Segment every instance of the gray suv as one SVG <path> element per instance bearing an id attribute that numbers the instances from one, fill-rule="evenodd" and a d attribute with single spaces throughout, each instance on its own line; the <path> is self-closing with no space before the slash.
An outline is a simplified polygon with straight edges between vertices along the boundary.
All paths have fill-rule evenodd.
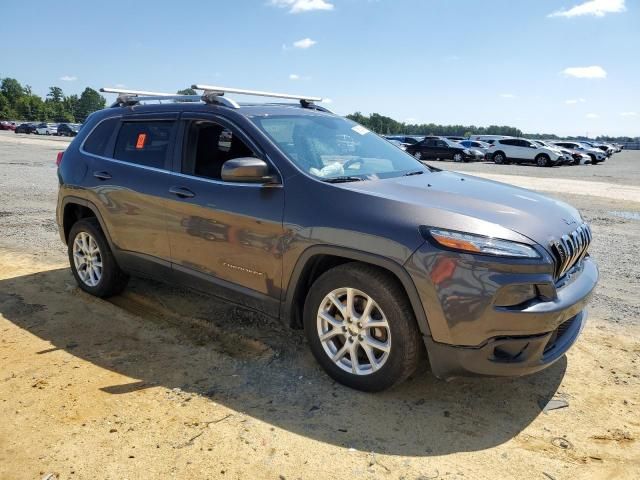
<path id="1" fill-rule="evenodd" d="M 130 275 L 142 275 L 198 289 L 278 318 L 293 328 L 303 329 L 315 358 L 331 377 L 353 388 L 374 392 L 393 386 L 415 372 L 425 351 L 434 374 L 442 379 L 475 374 L 499 376 L 522 375 L 541 370 L 560 358 L 577 339 L 586 319 L 585 306 L 599 276 L 588 250 L 592 233 L 577 210 L 565 203 L 516 187 L 431 168 L 360 125 L 333 114 L 306 98 L 290 104 L 240 104 L 223 96 L 225 88 L 195 86 L 205 90 L 202 96 L 165 97 L 144 92 L 122 93 L 113 106 L 93 114 L 59 160 L 57 220 L 76 282 L 85 292 L 104 298 L 122 292 Z M 150 103 L 159 98 L 173 102 Z"/>

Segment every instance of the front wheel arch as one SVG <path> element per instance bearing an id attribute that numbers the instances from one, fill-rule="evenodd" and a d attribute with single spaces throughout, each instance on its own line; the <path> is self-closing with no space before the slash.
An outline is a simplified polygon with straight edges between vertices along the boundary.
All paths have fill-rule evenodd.
<path id="1" fill-rule="evenodd" d="M 347 248 L 327 245 L 318 245 L 307 248 L 299 257 L 289 279 L 280 313 L 281 321 L 293 328 L 302 328 L 302 317 L 305 299 L 312 284 L 321 274 L 338 265 L 351 262 L 357 262 L 374 266 L 383 270 L 395 277 L 402 287 L 409 301 L 422 336 L 430 336 L 431 332 L 428 322 L 428 317 L 413 281 L 403 266 L 387 258 L 378 255 Z"/>

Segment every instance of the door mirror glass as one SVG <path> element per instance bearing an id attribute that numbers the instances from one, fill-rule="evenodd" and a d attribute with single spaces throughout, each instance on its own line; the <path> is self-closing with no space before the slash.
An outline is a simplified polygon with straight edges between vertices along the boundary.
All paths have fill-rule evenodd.
<path id="1" fill-rule="evenodd" d="M 222 166 L 221 177 L 223 181 L 231 182 L 254 183 L 264 183 L 268 184 L 277 183 L 275 176 L 269 174 L 269 168 L 266 162 L 260 159 L 252 157 L 244 157 L 226 161 Z"/>

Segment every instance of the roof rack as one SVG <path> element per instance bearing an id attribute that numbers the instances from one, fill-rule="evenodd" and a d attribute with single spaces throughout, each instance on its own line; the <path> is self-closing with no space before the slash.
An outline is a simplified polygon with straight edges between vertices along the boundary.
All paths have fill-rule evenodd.
<path id="1" fill-rule="evenodd" d="M 222 105 L 236 109 L 241 107 L 236 101 L 223 97 L 225 93 L 231 93 L 245 95 L 298 100 L 303 108 L 309 108 L 328 112 L 328 110 L 313 103 L 317 101 L 321 102 L 323 98 L 309 96 L 267 92 L 198 84 L 195 84 L 191 87 L 196 90 L 202 90 L 204 95 L 184 95 L 161 92 L 155 92 L 107 87 L 100 88 L 100 92 L 118 94 L 116 101 L 110 106 L 114 107 L 131 106 L 139 104 L 142 101 L 157 101 L 170 100 L 178 102 L 190 102 L 205 101 L 203 102 Z"/>
<path id="2" fill-rule="evenodd" d="M 191 88 L 204 91 L 203 97 L 205 100 L 208 98 L 220 97 L 227 93 L 275 98 L 298 100 L 303 108 L 314 108 L 314 102 L 322 102 L 323 98 L 310 96 L 259 91 L 234 88 L 199 84 L 193 84 Z"/>

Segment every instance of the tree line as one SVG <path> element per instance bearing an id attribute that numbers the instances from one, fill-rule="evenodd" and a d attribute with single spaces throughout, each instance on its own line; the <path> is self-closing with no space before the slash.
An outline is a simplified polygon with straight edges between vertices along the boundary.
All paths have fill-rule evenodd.
<path id="1" fill-rule="evenodd" d="M 535 139 L 558 139 L 562 138 L 573 139 L 582 139 L 586 137 L 560 137 L 554 134 L 536 133 L 524 133 L 517 127 L 492 125 L 485 127 L 480 127 L 473 125 L 440 125 L 432 123 L 416 124 L 401 122 L 389 117 L 375 113 L 367 116 L 358 111 L 346 117 L 381 135 L 399 134 L 412 135 L 457 136 L 469 137 L 471 135 L 499 135 L 530 138 Z M 596 140 L 603 141 L 624 142 L 637 141 L 638 138 L 624 137 L 598 136 Z"/>
<path id="2" fill-rule="evenodd" d="M 105 107 L 106 100 L 95 90 L 87 86 L 80 96 L 74 94 L 66 96 L 60 87 L 55 86 L 49 87 L 49 92 L 44 99 L 32 92 L 31 85 L 22 85 L 16 79 L 7 77 L 0 80 L 0 119 L 29 121 L 82 123 L 90 113 Z"/>

